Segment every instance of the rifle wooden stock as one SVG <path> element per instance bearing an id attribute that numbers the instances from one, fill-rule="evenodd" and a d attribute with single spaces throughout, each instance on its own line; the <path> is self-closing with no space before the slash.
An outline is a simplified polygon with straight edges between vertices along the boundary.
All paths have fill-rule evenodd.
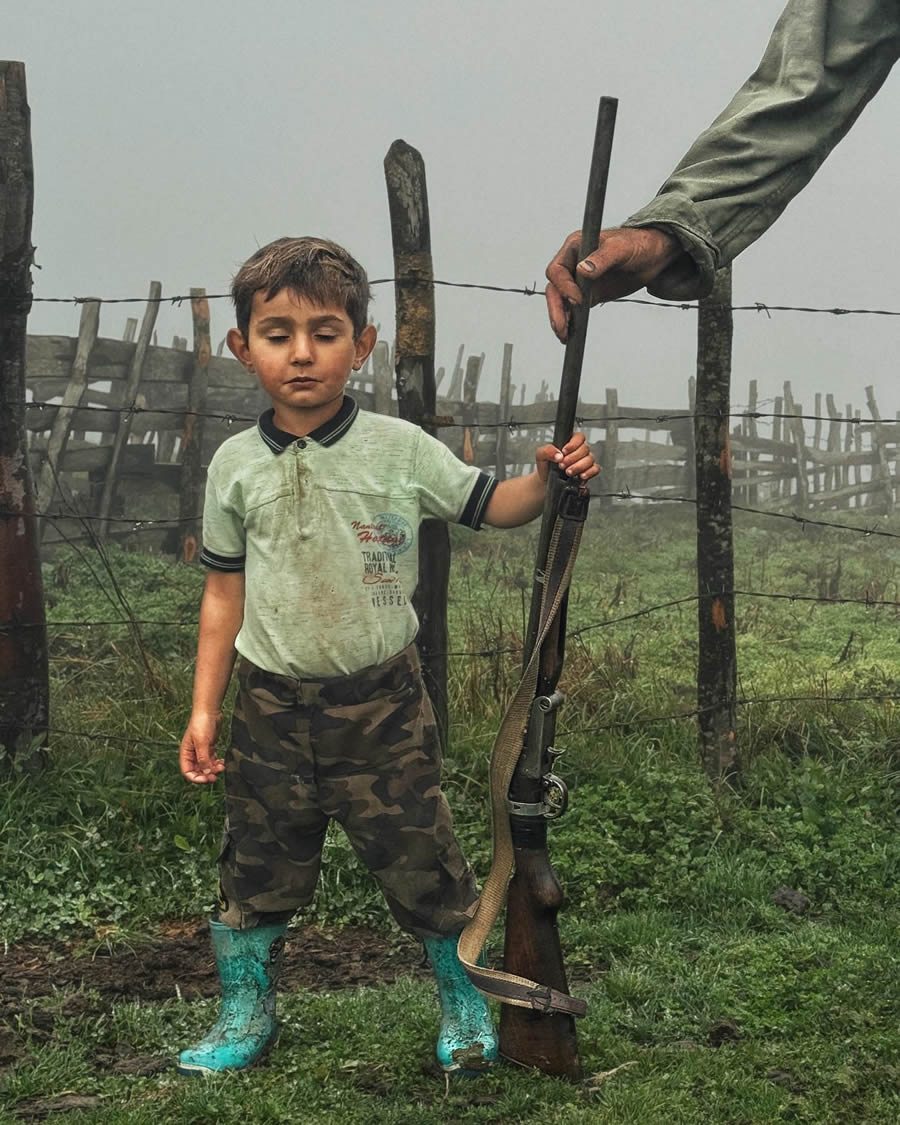
<path id="1" fill-rule="evenodd" d="M 513 823 L 514 840 L 522 841 L 514 846 L 516 871 L 508 887 L 504 969 L 542 982 L 563 993 L 569 992 L 557 928 L 557 913 L 563 904 L 563 892 L 549 861 L 546 845 L 546 822 L 540 821 L 523 832 Z M 574 1017 L 564 1013 L 547 1014 L 504 1004 L 501 1009 L 500 1038 L 502 1055 L 512 1061 L 537 1068 L 551 1075 L 578 1080 L 580 1073 Z"/>
<path id="2" fill-rule="evenodd" d="M 557 915 L 564 898 L 546 851 L 547 822 L 541 815 L 509 816 L 516 870 L 508 889 L 503 971 L 519 974 L 565 994 L 568 990 L 557 925 Z M 503 1004 L 500 1022 L 500 1052 L 507 1058 L 554 1075 L 577 1079 L 581 1076 L 574 1017 L 566 1011 L 549 1013 Z M 590 305 L 589 281 L 578 277 L 583 302 L 572 309 L 554 431 L 554 444 L 560 447 L 571 438 L 574 427 Z M 602 98 L 599 105 L 582 231 L 581 258 L 595 250 L 601 225 L 617 105 L 616 99 Z M 537 554 L 531 612 L 525 650 L 527 667 L 540 631 L 540 611 L 549 546 L 567 479 L 562 472 L 551 472 Z M 551 772 L 547 748 L 551 745 L 556 723 L 554 712 L 543 723 L 541 768 L 527 776 L 521 756 L 508 790 L 511 801 L 535 807 L 545 798 L 544 776 Z M 551 630 L 541 645 L 536 695 L 548 696 L 556 690 L 564 660 L 566 597 Z"/>

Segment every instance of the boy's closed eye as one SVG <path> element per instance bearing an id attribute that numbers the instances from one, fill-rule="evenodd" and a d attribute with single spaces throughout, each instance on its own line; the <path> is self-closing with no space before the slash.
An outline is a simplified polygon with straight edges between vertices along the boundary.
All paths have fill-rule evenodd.
<path id="1" fill-rule="evenodd" d="M 337 335 L 330 333 L 315 333 L 314 338 L 320 341 L 332 341 L 338 339 Z M 276 343 L 280 343 L 288 341 L 290 337 L 286 335 L 270 335 L 266 337 L 267 342 Z"/>

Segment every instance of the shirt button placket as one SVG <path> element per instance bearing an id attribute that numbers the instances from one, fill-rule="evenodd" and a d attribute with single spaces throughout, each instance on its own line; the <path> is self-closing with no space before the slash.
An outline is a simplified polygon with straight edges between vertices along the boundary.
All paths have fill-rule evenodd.
<path id="1" fill-rule="evenodd" d="M 297 532 L 300 539 L 304 540 L 311 538 L 311 529 L 305 521 L 309 518 L 309 505 L 310 493 L 305 479 L 308 475 L 308 468 L 302 464 L 301 454 L 307 447 L 307 442 L 301 438 L 294 443 L 294 449 L 297 481 L 297 501 L 296 522 Z M 305 507 L 307 511 L 300 511 Z"/>

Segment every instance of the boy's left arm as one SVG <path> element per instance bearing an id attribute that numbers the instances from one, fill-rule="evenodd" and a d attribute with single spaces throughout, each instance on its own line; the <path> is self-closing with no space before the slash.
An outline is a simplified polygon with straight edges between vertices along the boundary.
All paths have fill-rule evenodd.
<path id="1" fill-rule="evenodd" d="M 561 450 L 550 444 L 539 447 L 536 453 L 536 472 L 498 483 L 487 506 L 484 522 L 494 527 L 505 528 L 522 525 L 536 518 L 543 510 L 547 482 L 551 465 L 558 465 L 574 480 L 579 480 L 585 483 L 600 472 L 582 433 L 575 433 Z"/>

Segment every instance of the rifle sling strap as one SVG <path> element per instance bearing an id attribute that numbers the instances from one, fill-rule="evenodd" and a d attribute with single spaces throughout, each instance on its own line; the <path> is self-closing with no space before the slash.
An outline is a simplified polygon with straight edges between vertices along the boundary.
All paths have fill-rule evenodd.
<path id="1" fill-rule="evenodd" d="M 522 976 L 477 965 L 481 951 L 503 905 L 509 880 L 514 869 L 514 853 L 509 820 L 508 791 L 523 745 L 526 728 L 537 683 L 541 648 L 554 623 L 567 592 L 583 528 L 583 519 L 568 517 L 563 499 L 555 521 L 547 554 L 537 635 L 517 689 L 503 719 L 494 744 L 490 765 L 490 790 L 493 838 L 493 854 L 491 867 L 473 916 L 460 935 L 458 949 L 460 959 L 475 987 L 487 996 L 510 1005 L 534 1009 L 548 1014 L 558 1012 L 579 1016 L 586 1012 L 585 1002 Z"/>

